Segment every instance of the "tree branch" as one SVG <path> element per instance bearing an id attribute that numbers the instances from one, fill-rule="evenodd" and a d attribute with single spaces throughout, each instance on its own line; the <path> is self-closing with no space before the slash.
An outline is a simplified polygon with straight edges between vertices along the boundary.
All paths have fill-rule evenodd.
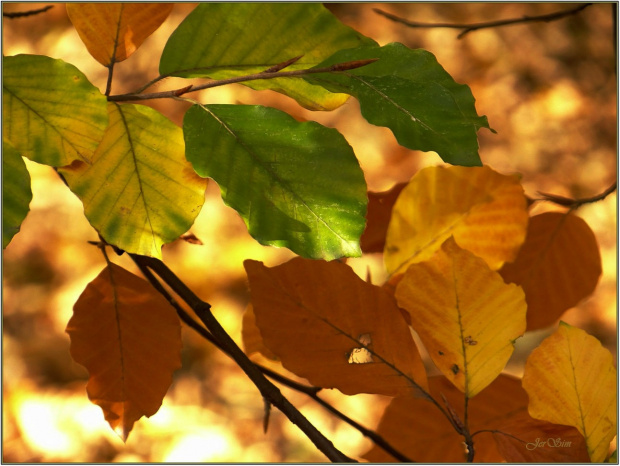
<path id="1" fill-rule="evenodd" d="M 567 10 L 560 11 L 548 14 L 536 16 L 525 16 L 517 18 L 468 24 L 450 23 L 426 23 L 410 21 L 377 8 L 373 8 L 373 11 L 391 20 L 413 28 L 444 28 L 463 29 L 456 38 L 460 39 L 467 33 L 480 29 L 498 27 L 522 23 L 533 22 L 548 22 L 558 20 L 567 16 L 575 14 L 581 11 L 594 3 L 586 3 L 586 4 Z"/>
<path id="2" fill-rule="evenodd" d="M 136 94 L 134 93 L 109 96 L 107 100 L 116 102 L 129 101 L 137 101 L 179 97 L 187 93 L 221 86 L 229 84 L 237 83 L 255 80 L 297 77 L 313 74 L 345 71 L 355 69 L 373 63 L 379 59 L 367 59 L 335 64 L 327 67 L 287 71 L 271 71 L 267 70 L 262 72 L 220 80 L 216 80 L 202 85 L 194 86 L 188 86 L 184 88 L 168 91 L 146 94 Z M 156 82 L 157 78 L 151 82 Z"/>
<path id="3" fill-rule="evenodd" d="M 575 209 L 585 204 L 597 202 L 602 200 L 617 189 L 617 182 L 612 183 L 606 190 L 599 194 L 588 198 L 573 199 L 562 196 L 540 192 L 537 193 L 543 197 L 535 200 L 540 201 L 548 201 L 571 209 Z"/>
<path id="4" fill-rule="evenodd" d="M 22 12 L 3 12 L 2 16 L 7 18 L 12 19 L 31 16 L 43 13 L 53 8 L 53 5 L 49 5 L 39 9 Z"/>

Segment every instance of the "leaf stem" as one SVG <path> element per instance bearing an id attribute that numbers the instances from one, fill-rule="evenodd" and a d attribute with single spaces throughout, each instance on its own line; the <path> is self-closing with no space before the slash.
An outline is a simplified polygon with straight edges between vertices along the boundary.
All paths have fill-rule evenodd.
<path id="1" fill-rule="evenodd" d="M 539 199 L 533 199 L 536 201 L 549 201 L 561 206 L 568 207 L 572 210 L 577 208 L 585 204 L 597 202 L 603 200 L 617 189 L 617 182 L 612 183 L 606 190 L 599 194 L 588 198 L 573 199 L 562 196 L 540 192 L 537 193 L 543 197 Z"/>
<path id="2" fill-rule="evenodd" d="M 255 80 L 283 78 L 300 77 L 311 74 L 339 72 L 355 69 L 373 63 L 379 59 L 375 59 L 359 60 L 336 64 L 326 67 L 287 71 L 271 71 L 267 70 L 262 72 L 241 76 L 219 80 L 215 80 L 205 84 L 167 91 L 145 94 L 139 94 L 133 93 L 108 96 L 108 100 L 117 102 L 128 101 L 138 101 L 165 98 L 179 97 L 184 94 L 221 86 L 231 84 Z"/>

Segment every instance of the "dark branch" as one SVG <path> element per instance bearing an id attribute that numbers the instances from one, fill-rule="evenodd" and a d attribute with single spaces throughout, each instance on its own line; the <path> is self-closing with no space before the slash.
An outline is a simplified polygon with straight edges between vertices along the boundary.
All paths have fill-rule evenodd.
<path id="1" fill-rule="evenodd" d="M 602 200 L 617 189 L 617 182 L 614 183 L 601 193 L 595 196 L 587 198 L 573 199 L 562 196 L 540 192 L 538 193 L 543 197 L 540 199 L 535 199 L 552 202 L 558 205 L 575 209 L 585 204 L 597 202 Z"/>
<path id="2" fill-rule="evenodd" d="M 3 12 L 3 17 L 8 17 L 6 18 L 12 19 L 26 17 L 36 15 L 47 11 L 54 7 L 52 4 L 47 6 L 39 9 L 22 12 Z"/>
<path id="3" fill-rule="evenodd" d="M 469 24 L 449 23 L 424 23 L 411 21 L 376 8 L 372 9 L 377 13 L 391 20 L 413 28 L 445 28 L 462 29 L 457 38 L 461 38 L 466 34 L 473 31 L 486 28 L 500 27 L 515 24 L 533 22 L 548 22 L 558 20 L 567 16 L 575 14 L 581 11 L 593 3 L 587 3 L 577 7 L 548 14 L 536 16 L 525 16 L 517 18 Z"/>

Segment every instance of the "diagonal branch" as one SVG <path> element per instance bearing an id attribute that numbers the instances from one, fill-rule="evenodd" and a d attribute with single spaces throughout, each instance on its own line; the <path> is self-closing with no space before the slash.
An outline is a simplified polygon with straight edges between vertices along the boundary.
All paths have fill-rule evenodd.
<path id="1" fill-rule="evenodd" d="M 467 24 L 451 23 L 426 23 L 410 21 L 377 8 L 372 9 L 377 13 L 391 20 L 413 28 L 444 28 L 463 29 L 456 38 L 460 39 L 467 33 L 480 29 L 497 27 L 530 22 L 548 22 L 558 20 L 577 13 L 594 3 L 587 3 L 577 7 L 548 14 L 535 16 L 525 16 L 518 18 L 485 22 Z"/>
<path id="2" fill-rule="evenodd" d="M 42 8 L 38 9 L 20 12 L 3 12 L 1 16 L 11 19 L 26 17 L 35 15 L 46 12 L 51 9 L 55 5 L 49 5 Z"/>

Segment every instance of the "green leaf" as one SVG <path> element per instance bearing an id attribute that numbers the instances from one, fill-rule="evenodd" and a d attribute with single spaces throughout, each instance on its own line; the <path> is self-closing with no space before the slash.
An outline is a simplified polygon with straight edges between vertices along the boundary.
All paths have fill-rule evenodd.
<path id="1" fill-rule="evenodd" d="M 421 49 L 413 50 L 399 43 L 394 43 L 378 48 L 365 47 L 338 52 L 317 67 L 357 60 L 379 58 L 377 62 L 350 71 L 310 75 L 303 77 L 306 81 L 323 86 L 332 91 L 349 93 L 359 100 L 363 116 L 372 124 L 390 128 L 401 145 L 411 149 L 437 152 L 444 161 L 455 165 L 482 166 L 478 153 L 477 131 L 481 128 L 489 128 L 486 117 L 477 115 L 474 98 L 468 86 L 456 83 L 430 52 Z"/>
<path id="2" fill-rule="evenodd" d="M 188 158 L 199 175 L 213 178 L 220 186 L 224 202 L 238 212 L 244 220 L 251 235 L 262 244 L 287 247 L 303 257 L 331 259 L 343 256 L 360 256 L 359 238 L 364 230 L 367 199 L 364 175 L 352 150 L 342 135 L 335 130 L 324 127 L 315 122 L 300 123 L 285 113 L 275 109 L 258 106 L 226 105 L 194 106 L 187 111 L 184 120 L 184 132 Z"/>
<path id="3" fill-rule="evenodd" d="M 82 200 L 88 220 L 108 242 L 129 252 L 161 258 L 161 246 L 175 239 L 189 229 L 203 204 L 206 181 L 198 177 L 184 158 L 184 145 L 182 131 L 157 111 L 145 106 L 129 104 L 121 105 L 109 103 L 110 124 L 94 156 L 92 165 L 77 163 L 61 169 L 70 187 Z"/>
<path id="4" fill-rule="evenodd" d="M 63 61 L 44 56 L 30 55 L 19 55 L 10 57 L 3 57 L 3 126 L 4 138 L 9 139 L 21 154 L 36 162 L 57 167 L 71 164 L 75 160 L 89 162 L 102 137 L 108 122 L 106 107 L 106 97 L 99 92 L 77 68 Z"/>
<path id="5" fill-rule="evenodd" d="M 32 198 L 32 192 L 30 186 L 30 176 L 22 157 L 10 142 L 5 139 L 3 140 L 2 163 L 2 236 L 3 248 L 6 248 L 15 234 L 20 230 L 20 226 L 29 211 L 29 204 Z"/>
<path id="6" fill-rule="evenodd" d="M 206 77 L 220 79 L 257 73 L 298 56 L 304 56 L 285 70 L 305 69 L 316 65 L 338 50 L 366 45 L 377 45 L 374 41 L 339 22 L 328 10 L 318 3 L 202 3 L 191 12 L 170 37 L 163 52 L 160 63 L 160 74 L 184 77 Z M 256 90 L 270 89 L 294 98 L 304 107 L 314 110 L 331 110 L 343 104 L 349 96 L 341 94 L 334 95 L 322 87 L 313 85 L 298 78 L 280 78 L 243 83 Z"/>

